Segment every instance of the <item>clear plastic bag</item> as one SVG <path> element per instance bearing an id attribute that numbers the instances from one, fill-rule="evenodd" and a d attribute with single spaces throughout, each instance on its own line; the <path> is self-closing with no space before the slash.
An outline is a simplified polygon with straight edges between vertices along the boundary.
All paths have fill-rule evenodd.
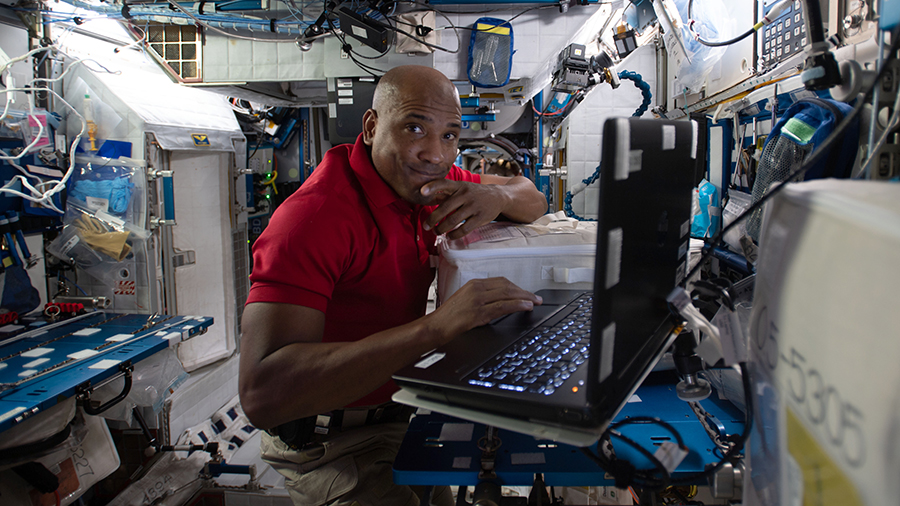
<path id="1" fill-rule="evenodd" d="M 678 93 L 694 94 L 700 92 L 713 68 L 721 59 L 728 47 L 711 47 L 702 44 L 695 39 L 688 26 L 691 21 L 688 15 L 688 0 L 668 0 L 677 8 L 677 13 L 669 11 L 672 16 L 677 14 L 680 18 L 678 25 L 680 32 L 680 37 L 687 57 L 680 60 L 680 66 L 676 69 Z M 722 0 L 696 0 L 692 10 L 694 30 L 706 40 L 716 41 L 733 37 L 736 33 L 736 23 Z"/>
<path id="2" fill-rule="evenodd" d="M 135 225 L 142 226 L 143 217 L 139 210 L 143 204 L 142 199 L 144 182 L 144 162 L 125 158 L 115 159 L 85 156 L 76 156 L 75 171 L 67 185 L 68 198 L 77 200 L 82 207 L 103 212 Z"/>
<path id="3" fill-rule="evenodd" d="M 47 246 L 47 251 L 55 257 L 72 263 L 108 286 L 112 286 L 117 280 L 117 272 L 138 242 L 146 240 L 149 236 L 149 232 L 101 210 L 94 210 L 87 208 L 85 203 L 70 198 L 63 220 L 64 226 L 59 236 Z"/>
<path id="4" fill-rule="evenodd" d="M 188 377 L 176 355 L 173 348 L 168 348 L 136 364 L 133 374 L 131 390 L 125 399 L 110 408 L 100 415 L 107 419 L 122 421 L 131 424 L 133 415 L 132 407 L 149 408 L 155 413 L 162 411 L 164 401 L 168 398 L 172 391 L 184 382 Z M 93 396 L 94 400 L 104 403 L 118 395 L 124 389 L 124 380 L 120 378 L 111 382 L 96 390 Z"/>
<path id="5" fill-rule="evenodd" d="M 723 210 L 723 218 L 725 227 L 731 224 L 734 220 L 745 212 L 751 205 L 751 196 L 746 193 L 733 190 L 728 190 L 729 199 Z M 747 225 L 745 221 L 726 233 L 723 238 L 729 247 L 734 251 L 743 255 L 743 251 L 740 242 L 740 238 L 747 233 Z"/>

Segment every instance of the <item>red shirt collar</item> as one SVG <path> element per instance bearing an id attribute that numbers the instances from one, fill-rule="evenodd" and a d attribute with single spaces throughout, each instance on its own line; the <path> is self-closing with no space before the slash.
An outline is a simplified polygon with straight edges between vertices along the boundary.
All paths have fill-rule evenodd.
<path id="1" fill-rule="evenodd" d="M 361 184 L 367 199 L 376 207 L 383 207 L 399 201 L 412 208 L 412 205 L 403 200 L 382 178 L 373 165 L 368 147 L 363 140 L 363 136 L 361 133 L 351 149 L 350 158 L 350 165 Z"/>

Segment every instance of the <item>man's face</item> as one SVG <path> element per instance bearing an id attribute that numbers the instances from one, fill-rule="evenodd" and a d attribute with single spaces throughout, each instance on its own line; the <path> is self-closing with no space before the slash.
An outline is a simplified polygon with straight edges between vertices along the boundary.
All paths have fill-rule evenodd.
<path id="1" fill-rule="evenodd" d="M 423 197 L 420 192 L 421 187 L 431 181 L 445 178 L 457 155 L 459 134 L 461 127 L 461 111 L 456 97 L 442 96 L 418 96 L 428 92 L 417 91 L 403 95 L 392 108 L 376 112 L 370 109 L 364 117 L 364 142 L 371 147 L 371 154 L 374 166 L 383 179 L 391 186 L 400 197 L 413 204 L 427 204 L 433 197 Z"/>

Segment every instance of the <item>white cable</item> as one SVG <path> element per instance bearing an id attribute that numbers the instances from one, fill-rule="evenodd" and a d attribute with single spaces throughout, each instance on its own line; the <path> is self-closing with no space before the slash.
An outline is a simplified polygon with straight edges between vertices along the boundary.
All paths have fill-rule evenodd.
<path id="1" fill-rule="evenodd" d="M 0 118 L 1 121 L 8 116 L 8 108 L 11 101 L 12 92 L 22 91 L 27 93 L 46 90 L 47 88 L 36 89 L 32 84 L 38 81 L 48 83 L 57 82 L 61 80 L 76 66 L 92 60 L 88 59 L 76 59 L 61 51 L 58 51 L 63 55 L 74 60 L 57 78 L 37 78 L 33 79 L 29 82 L 29 86 L 21 88 L 7 88 L 0 91 L 0 93 L 7 93 L 7 99 L 3 114 Z M 43 135 L 45 128 L 44 124 L 38 120 L 34 113 L 34 105 L 32 101 L 32 94 L 28 95 L 29 107 L 29 113 L 26 118 L 34 118 L 39 128 L 38 134 L 35 136 L 33 141 L 21 151 L 19 155 L 15 156 L 9 156 L 4 150 L 0 150 L 0 160 L 12 161 L 20 159 L 30 153 L 39 141 Z M 48 51 L 55 48 L 51 45 L 50 47 L 33 50 L 19 57 L 9 61 L 11 62 L 24 59 L 35 52 Z M 35 177 L 17 165 L 13 166 L 32 177 Z M 0 72 L 4 71 L 9 66 L 8 62 Z"/>
<path id="2" fill-rule="evenodd" d="M 53 196 L 63 191 L 75 168 L 75 151 L 87 129 L 87 121 L 76 109 L 54 90 L 50 88 L 36 88 L 32 85 L 37 81 L 49 83 L 57 82 L 64 78 L 72 68 L 87 61 L 94 61 L 89 59 L 76 59 L 58 49 L 54 44 L 48 47 L 37 48 L 10 60 L 0 70 L 0 75 L 4 72 L 13 64 L 24 60 L 37 53 L 52 50 L 60 53 L 66 57 L 74 60 L 57 78 L 44 78 L 32 79 L 25 88 L 8 88 L 0 91 L 7 93 L 7 100 L 3 113 L 0 117 L 0 121 L 7 117 L 12 94 L 8 92 L 20 91 L 33 92 L 48 92 L 58 99 L 61 103 L 70 109 L 81 122 L 81 129 L 73 140 L 69 150 L 70 155 L 69 166 L 66 172 L 60 180 L 45 181 L 12 161 L 17 160 L 31 151 L 43 134 L 44 126 L 39 120 L 39 132 L 34 141 L 23 149 L 22 153 L 15 157 L 8 156 L 6 152 L 0 150 L 3 155 L 0 159 L 6 160 L 24 175 L 17 175 L 0 188 L 0 193 L 16 196 L 35 203 L 43 205 L 61 214 L 64 212 L 53 203 Z M 20 183 L 23 189 L 28 190 L 31 194 L 24 193 L 13 188 L 16 183 Z M 34 108 L 29 96 L 29 117 L 34 117 Z M 34 187 L 26 177 L 35 179 L 39 182 Z M 51 189 L 43 190 L 43 188 L 51 185 Z"/>
<path id="3" fill-rule="evenodd" d="M 64 190 L 69 179 L 74 172 L 75 164 L 74 152 L 87 130 L 87 123 L 83 116 L 70 104 L 56 92 L 49 88 L 42 88 L 41 91 L 45 91 L 50 93 L 72 111 L 82 124 L 82 128 L 72 142 L 69 152 L 71 153 L 69 167 L 63 178 L 58 181 L 43 182 L 37 186 L 48 184 L 55 184 L 52 188 L 46 191 L 40 191 L 29 183 L 26 178 L 20 175 L 15 176 L 12 180 L 0 188 L 0 193 L 5 193 L 22 198 L 29 201 L 46 206 L 58 213 L 63 214 L 63 212 L 53 203 L 52 199 L 54 195 Z M 12 188 L 16 182 L 21 182 L 22 186 L 32 192 L 32 195 L 26 194 Z M 34 195 L 40 195 L 36 198 Z"/>
<path id="4" fill-rule="evenodd" d="M 26 123 L 25 128 L 28 128 L 27 121 L 28 118 L 34 118 L 39 127 L 39 130 L 33 141 L 25 147 L 19 155 L 15 156 L 8 156 L 4 150 L 0 149 L 0 153 L 4 153 L 0 156 L 0 160 L 12 161 L 13 160 L 18 160 L 30 153 L 30 152 L 42 138 L 44 131 L 44 125 L 37 118 L 35 114 L 34 116 L 33 110 L 25 117 Z M 19 91 L 36 91 L 32 88 L 8 88 L 0 91 L 0 93 L 3 93 Z"/>
<path id="5" fill-rule="evenodd" d="M 13 58 L 6 62 L 0 70 L 0 75 L 7 71 L 13 64 L 23 61 L 34 54 L 44 51 L 47 51 L 51 48 L 45 48 L 43 47 L 34 49 L 18 57 Z M 13 98 L 11 94 L 8 94 L 4 109 L 2 114 L 0 114 L 0 122 L 7 118 L 10 104 Z"/>
<path id="6" fill-rule="evenodd" d="M 12 166 L 18 170 L 27 177 L 30 177 L 37 180 L 40 182 L 44 181 L 36 175 L 31 173 L 25 168 L 19 165 L 12 161 L 8 161 L 7 163 Z M 0 149 L 0 153 L 6 154 L 5 150 Z"/>

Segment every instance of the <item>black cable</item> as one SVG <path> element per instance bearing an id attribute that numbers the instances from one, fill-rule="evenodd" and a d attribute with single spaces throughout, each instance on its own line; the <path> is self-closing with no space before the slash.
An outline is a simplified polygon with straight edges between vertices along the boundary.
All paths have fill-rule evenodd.
<path id="1" fill-rule="evenodd" d="M 446 16 L 446 14 L 488 14 L 508 10 L 506 9 L 495 9 L 476 11 L 443 11 L 435 8 L 429 4 L 417 1 L 412 3 L 425 7 L 432 11 Z M 558 8 L 558 4 L 552 4 L 548 5 L 542 5 L 528 8 L 522 11 L 505 21 L 507 22 L 511 22 L 524 14 L 535 10 L 551 8 Z M 451 23 L 448 28 L 476 31 L 481 31 L 473 27 L 457 26 Z M 598 2 L 597 5 L 612 2 Z"/>
<path id="2" fill-rule="evenodd" d="M 656 456 L 637 442 L 618 431 L 611 429 L 606 429 L 609 434 L 623 441 L 634 448 L 653 464 L 654 469 L 635 469 L 635 475 L 639 474 L 646 474 L 654 470 L 659 471 L 662 476 L 661 480 L 660 489 L 668 486 L 671 479 L 670 473 Z M 627 487 L 618 487 L 622 489 Z M 617 481 L 617 486 L 620 486 Z M 661 420 L 656 421 L 661 422 Z"/>
<path id="3" fill-rule="evenodd" d="M 379 59 L 385 56 L 390 50 L 389 44 L 382 52 L 375 56 L 368 56 L 364 55 L 353 49 L 351 45 L 347 41 L 345 35 L 342 35 L 333 29 L 331 31 L 334 36 L 341 42 L 342 50 L 349 54 L 354 53 L 358 57 L 364 59 L 370 60 L 374 60 Z"/>
<path id="4" fill-rule="evenodd" d="M 356 65 L 362 70 L 374 77 L 379 77 L 387 71 L 370 66 L 359 61 L 356 57 L 372 60 L 381 58 L 390 50 L 389 46 L 377 56 L 365 56 L 354 50 L 351 45 L 347 42 L 345 37 L 337 33 L 333 22 L 330 17 L 334 14 L 329 11 L 325 17 L 330 26 L 329 30 L 337 39 L 341 44 L 341 48 Z M 387 26 L 394 29 L 388 22 Z"/>
<path id="5" fill-rule="evenodd" d="M 677 430 L 670 424 L 658 418 L 643 416 L 634 416 L 612 424 L 608 428 L 613 429 L 629 425 L 640 424 L 648 424 L 650 423 L 658 425 L 662 427 L 675 437 L 679 447 L 683 449 L 686 448 L 683 438 Z"/>
<path id="6" fill-rule="evenodd" d="M 684 279 L 680 286 L 684 287 L 710 257 L 715 247 L 721 244 L 723 237 L 741 222 L 757 210 L 770 199 L 777 194 L 789 183 L 797 179 L 808 171 L 830 148 L 842 135 L 866 104 L 875 88 L 881 80 L 890 66 L 889 63 L 896 58 L 896 53 L 900 47 L 900 25 L 891 34 L 892 43 L 887 57 L 872 84 L 866 92 L 863 98 L 859 99 L 853 110 L 841 121 L 827 138 L 802 162 L 800 167 L 792 173 L 781 183 L 773 187 L 758 201 L 748 208 L 728 225 L 724 227 L 712 238 L 708 240 L 704 239 L 707 246 L 700 259 Z"/>
<path id="7" fill-rule="evenodd" d="M 641 446 L 613 429 L 614 425 L 627 425 L 627 419 L 610 426 L 600 438 L 601 443 L 612 435 L 621 439 L 638 450 L 652 461 L 656 469 L 637 469 L 631 464 L 621 459 L 605 457 L 599 443 L 597 455 L 588 448 L 581 448 L 582 452 L 616 479 L 616 486 L 622 488 L 633 485 L 658 490 L 671 485 L 689 484 L 706 480 L 717 472 L 727 463 L 731 462 L 744 448 L 753 426 L 754 412 L 749 370 L 745 362 L 739 364 L 741 370 L 745 404 L 745 424 L 742 432 L 733 445 L 716 464 L 700 472 L 678 477 L 670 477 L 668 472 L 656 458 Z M 636 420 L 632 423 L 655 423 L 666 428 L 674 434 L 682 447 L 681 439 L 674 427 L 659 419 L 648 417 L 641 417 L 647 421 Z M 651 471 L 662 470 L 662 477 L 654 476 Z"/>
<path id="8" fill-rule="evenodd" d="M 748 37 L 753 34 L 756 30 L 754 28 L 750 28 L 749 30 L 738 36 L 732 39 L 724 41 L 707 41 L 702 38 L 699 34 L 696 34 L 695 39 L 696 40 L 705 46 L 714 47 L 728 46 L 738 42 Z"/>
<path id="9" fill-rule="evenodd" d="M 390 29 L 397 33 L 402 34 L 419 43 L 431 48 L 453 54 L 457 54 L 462 44 L 458 44 L 458 46 L 455 50 L 451 50 L 444 47 L 432 44 L 416 36 L 396 27 L 388 25 Z M 404 22 L 398 19 L 393 19 L 394 22 L 400 23 L 415 27 L 417 28 L 423 25 L 413 25 L 413 24 Z M 386 20 L 392 18 L 385 18 Z"/>
<path id="10" fill-rule="evenodd" d="M 259 133 L 259 138 L 255 147 L 248 157 L 248 160 L 253 158 L 263 142 L 264 138 L 264 132 L 260 132 L 262 133 Z"/>
<path id="11" fill-rule="evenodd" d="M 825 37 L 823 27 L 824 24 L 822 20 L 820 4 L 818 0 L 805 0 L 807 25 L 809 29 L 810 40 L 811 44 L 814 44 L 825 41 Z"/>
<path id="12" fill-rule="evenodd" d="M 701 38 L 698 32 L 695 32 L 692 27 L 693 21 L 692 10 L 693 0 L 689 0 L 688 7 L 688 14 L 690 31 L 694 34 L 697 41 L 706 46 L 713 47 L 718 47 L 731 45 L 748 37 L 754 33 L 758 28 L 752 27 L 742 34 L 734 38 L 724 41 L 707 41 Z"/>
<path id="13" fill-rule="evenodd" d="M 412 1 L 411 3 L 424 7 L 435 12 L 454 14 L 487 14 L 509 10 L 507 9 L 495 9 L 456 11 L 442 11 L 434 7 L 429 3 L 421 1 Z M 529 8 L 517 15 L 517 16 L 538 8 L 557 8 L 556 4 L 551 5 L 545 5 Z"/>

